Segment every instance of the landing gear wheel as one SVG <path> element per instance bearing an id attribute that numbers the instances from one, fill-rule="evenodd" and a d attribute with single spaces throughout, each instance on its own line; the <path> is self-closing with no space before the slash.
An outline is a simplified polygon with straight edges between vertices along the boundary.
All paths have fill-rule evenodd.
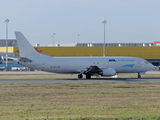
<path id="1" fill-rule="evenodd" d="M 78 76 L 79 79 L 82 79 L 83 77 L 82 73 L 81 75 L 80 73 Z"/>
<path id="2" fill-rule="evenodd" d="M 90 74 L 86 74 L 86 79 L 90 79 L 91 77 L 91 75 Z"/>
<path id="3" fill-rule="evenodd" d="M 138 74 L 138 78 L 141 78 L 141 76 L 142 75 Z"/>

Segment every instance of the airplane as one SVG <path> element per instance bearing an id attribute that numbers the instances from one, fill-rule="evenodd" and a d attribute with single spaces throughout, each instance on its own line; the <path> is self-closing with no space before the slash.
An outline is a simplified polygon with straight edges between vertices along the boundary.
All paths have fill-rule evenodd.
<path id="1" fill-rule="evenodd" d="M 39 53 L 36 51 L 21 32 L 17 31 L 15 34 L 20 54 L 20 58 L 17 59 L 18 63 L 25 66 L 38 70 L 55 73 L 68 74 L 78 74 L 78 79 L 82 79 L 84 74 L 86 77 L 86 79 L 90 79 L 92 75 L 93 76 L 101 75 L 102 76 L 113 76 L 119 73 L 138 73 L 138 78 L 141 78 L 141 74 L 145 74 L 145 72 L 146 72 L 153 69 L 154 67 L 152 64 L 145 60 L 140 58 L 134 57 L 122 57 L 118 56 L 112 57 L 114 56 L 100 57 L 53 57 Z"/>

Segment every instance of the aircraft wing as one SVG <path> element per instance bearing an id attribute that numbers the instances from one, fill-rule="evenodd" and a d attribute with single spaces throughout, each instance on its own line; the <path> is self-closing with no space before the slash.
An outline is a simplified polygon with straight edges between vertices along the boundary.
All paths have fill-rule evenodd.
<path id="1" fill-rule="evenodd" d="M 84 75 L 85 74 L 91 73 L 89 74 L 98 73 L 98 74 L 103 71 L 98 67 L 96 66 L 91 66 L 86 70 L 84 71 Z"/>
<path id="2" fill-rule="evenodd" d="M 103 76 L 114 76 L 116 73 L 115 69 L 111 68 L 105 68 L 101 69 L 97 66 L 90 66 L 90 67 L 85 70 L 84 70 L 83 74 L 86 74 L 88 80 L 89 78 L 90 80 L 90 76 L 93 75 L 98 75 L 96 74 Z"/>
<path id="3" fill-rule="evenodd" d="M 96 73 L 100 73 L 102 70 L 97 66 L 91 66 L 85 69 L 81 69 L 75 70 L 80 74 L 87 74 L 90 73 L 88 74 Z"/>

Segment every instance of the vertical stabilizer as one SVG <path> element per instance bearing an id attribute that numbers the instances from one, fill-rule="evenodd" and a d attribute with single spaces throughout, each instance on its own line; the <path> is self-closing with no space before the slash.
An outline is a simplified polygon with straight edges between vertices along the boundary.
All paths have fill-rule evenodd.
<path id="1" fill-rule="evenodd" d="M 20 54 L 21 57 L 25 57 L 29 58 L 34 57 L 39 57 L 43 54 L 38 53 L 32 46 L 21 32 L 15 32 L 15 34 L 18 46 Z"/>

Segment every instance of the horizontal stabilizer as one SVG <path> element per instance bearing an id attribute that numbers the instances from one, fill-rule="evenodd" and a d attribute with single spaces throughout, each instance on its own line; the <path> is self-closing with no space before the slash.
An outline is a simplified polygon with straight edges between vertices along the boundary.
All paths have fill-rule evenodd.
<path id="1" fill-rule="evenodd" d="M 25 57 L 20 57 L 19 61 L 24 62 L 31 62 L 33 61 Z"/>
<path id="2" fill-rule="evenodd" d="M 9 59 L 13 60 L 18 61 L 18 58 L 12 57 L 7 57 L 7 59 Z M 6 57 L 2 56 L 4 60 L 5 58 L 6 60 Z"/>

